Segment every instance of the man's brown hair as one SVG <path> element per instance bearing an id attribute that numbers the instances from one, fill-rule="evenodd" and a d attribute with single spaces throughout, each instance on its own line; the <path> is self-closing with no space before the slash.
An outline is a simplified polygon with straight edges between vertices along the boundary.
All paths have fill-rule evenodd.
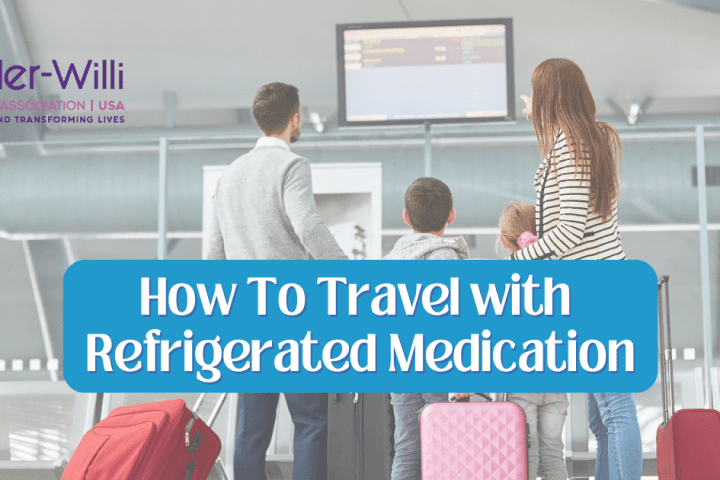
<path id="1" fill-rule="evenodd" d="M 261 130 L 267 135 L 272 135 L 282 133 L 287 126 L 290 120 L 299 110 L 300 106 L 298 90 L 295 86 L 278 82 L 263 85 L 256 93 L 253 103 L 253 115 Z"/>

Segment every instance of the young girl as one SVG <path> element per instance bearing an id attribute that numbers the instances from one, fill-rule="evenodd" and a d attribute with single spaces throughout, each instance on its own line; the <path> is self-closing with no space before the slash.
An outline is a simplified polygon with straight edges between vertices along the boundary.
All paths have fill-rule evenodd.
<path id="1" fill-rule="evenodd" d="M 522 202 L 514 202 L 507 206 L 500 219 L 500 234 L 498 238 L 498 242 L 502 242 L 503 246 L 509 253 L 513 253 L 538 240 L 535 222 L 535 206 Z"/>
<path id="2" fill-rule="evenodd" d="M 547 480 L 566 480 L 567 476 L 564 458 L 564 448 L 562 433 L 569 403 L 566 393 L 509 393 L 508 399 L 523 408 L 529 425 L 530 443 L 528 454 L 528 478 L 534 480 L 540 475 Z M 499 222 L 500 232 L 498 239 L 509 252 L 513 253 L 537 241 L 537 233 L 535 223 L 535 206 L 521 202 L 510 203 L 502 214 Z"/>

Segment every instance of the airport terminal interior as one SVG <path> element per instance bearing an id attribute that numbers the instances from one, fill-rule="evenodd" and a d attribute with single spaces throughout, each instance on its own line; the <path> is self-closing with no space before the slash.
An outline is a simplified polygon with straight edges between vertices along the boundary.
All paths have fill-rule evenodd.
<path id="1" fill-rule="evenodd" d="M 433 175 L 451 188 L 457 217 L 445 235 L 465 237 L 472 258 L 501 259 L 497 241 L 499 216 L 510 201 L 535 203 L 534 174 L 541 159 L 533 123 L 523 116 L 521 94 L 531 95 L 531 73 L 545 58 L 570 58 L 583 69 L 597 106 L 597 119 L 614 124 L 622 141 L 622 182 L 617 218 L 627 258 L 645 261 L 660 275 L 669 275 L 676 408 L 720 408 L 720 3 L 697 0 L 545 0 L 481 1 L 373 0 L 341 3 L 333 0 L 188 2 L 128 0 L 117 2 L 0 0 L 0 77 L 12 65 L 39 65 L 52 72 L 54 60 L 63 65 L 112 60 L 122 67 L 123 89 L 62 89 L 56 79 L 38 79 L 34 89 L 0 88 L 0 101 L 64 102 L 65 111 L 53 115 L 94 116 L 94 122 L 18 123 L 14 118 L 44 113 L 0 110 L 0 201 L 0 479 L 57 479 L 86 430 L 117 406 L 181 397 L 191 406 L 198 394 L 164 393 L 91 394 L 74 392 L 63 379 L 62 304 L 63 275 L 68 266 L 80 260 L 203 259 L 203 211 L 208 167 L 225 166 L 254 147 L 260 132 L 252 117 L 252 98 L 260 86 L 277 80 L 298 86 L 302 108 L 302 136 L 291 148 L 318 168 L 334 169 L 369 164 L 381 171 L 381 183 L 366 192 L 315 191 L 319 210 L 352 259 L 381 259 L 409 229 L 402 219 L 405 189 L 416 178 Z M 512 18 L 514 109 L 500 122 L 344 126 L 339 120 L 336 24 L 426 21 Z M 564 433 L 566 462 L 573 478 L 592 478 L 596 444 L 588 428 L 585 394 L 573 394 Z M 662 417 L 660 378 L 651 389 L 635 395 L 643 443 L 644 478 L 657 478 L 655 436 Z M 267 460 L 272 479 L 292 478 L 292 421 L 282 404 Z M 224 445 L 220 457 L 231 479 L 236 397 L 230 394 L 214 426 Z M 81 111 L 80 105 L 106 101 L 105 111 Z M 210 395 L 199 415 L 207 415 L 216 396 Z"/>

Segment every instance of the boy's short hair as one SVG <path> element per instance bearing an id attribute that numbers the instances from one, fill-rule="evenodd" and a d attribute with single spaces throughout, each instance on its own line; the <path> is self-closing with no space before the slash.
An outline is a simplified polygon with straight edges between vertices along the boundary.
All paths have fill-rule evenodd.
<path id="1" fill-rule="evenodd" d="M 416 180 L 409 186 L 405 194 L 405 207 L 410 223 L 415 231 L 423 233 L 440 231 L 446 226 L 450 212 L 453 207 L 452 193 L 445 183 L 435 178 L 425 177 Z"/>
<path id="2" fill-rule="evenodd" d="M 298 90 L 295 86 L 278 82 L 263 85 L 256 93 L 253 103 L 253 115 L 258 125 L 263 132 L 268 135 L 279 134 L 285 129 L 293 115 L 299 112 L 300 104 Z"/>

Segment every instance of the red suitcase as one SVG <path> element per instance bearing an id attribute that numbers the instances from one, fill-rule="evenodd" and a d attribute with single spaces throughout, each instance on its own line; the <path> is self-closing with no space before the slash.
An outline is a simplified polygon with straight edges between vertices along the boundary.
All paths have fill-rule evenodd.
<path id="1" fill-rule="evenodd" d="M 720 412 L 709 409 L 683 409 L 675 413 L 672 350 L 670 336 L 668 275 L 658 281 L 658 302 L 660 341 L 660 355 L 663 406 L 663 422 L 657 429 L 657 463 L 659 480 L 720 480 Z M 665 314 L 663 316 L 663 288 L 664 286 Z"/>
<path id="2" fill-rule="evenodd" d="M 182 399 L 141 404 L 116 408 L 84 436 L 63 473 L 62 480 L 205 480 L 212 469 L 221 450 L 221 443 L 218 437 L 195 413 L 204 399 L 202 394 L 192 411 L 188 409 Z M 223 393 L 207 423 L 211 425 L 225 398 Z"/>

